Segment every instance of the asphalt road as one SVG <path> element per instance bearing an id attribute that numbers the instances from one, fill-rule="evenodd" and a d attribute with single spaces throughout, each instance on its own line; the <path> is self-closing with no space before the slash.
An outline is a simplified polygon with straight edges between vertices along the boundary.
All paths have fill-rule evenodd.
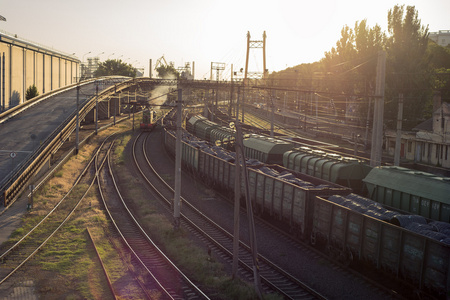
<path id="1" fill-rule="evenodd" d="M 39 148 L 40 144 L 46 140 L 59 125 L 76 112 L 76 105 L 77 93 L 76 86 L 70 90 L 48 98 L 15 116 L 6 122 L 0 124 L 0 185 L 8 177 L 12 174 L 13 170 L 18 168 L 30 155 Z M 80 107 L 85 103 L 89 96 L 95 94 L 95 83 L 89 83 L 80 87 L 79 97 Z M 109 86 L 106 85 L 99 85 L 99 91 Z"/>

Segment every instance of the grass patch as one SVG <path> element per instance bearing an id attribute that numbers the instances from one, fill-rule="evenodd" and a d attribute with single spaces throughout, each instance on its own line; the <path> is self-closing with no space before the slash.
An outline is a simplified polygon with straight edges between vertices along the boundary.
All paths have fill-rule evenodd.
<path id="1" fill-rule="evenodd" d="M 116 240 L 109 240 L 103 231 L 109 223 L 94 188 L 88 194 L 67 224 L 63 226 L 56 236 L 47 243 L 26 266 L 28 271 L 22 276 L 23 280 L 30 279 L 34 281 L 40 298 L 45 299 L 111 299 L 110 292 L 95 252 L 85 229 L 89 228 L 104 263 L 110 273 L 110 277 L 113 283 L 125 291 L 128 299 L 140 299 L 144 298 L 136 286 L 132 284 L 133 280 L 116 251 L 118 245 Z M 233 280 L 225 273 L 222 265 L 209 257 L 204 249 L 200 249 L 191 241 L 183 230 L 174 231 L 170 220 L 160 214 L 140 181 L 127 169 L 128 159 L 125 150 L 133 134 L 129 131 L 119 135 L 114 148 L 114 163 L 120 177 L 119 181 L 125 183 L 126 189 L 122 189 L 128 201 L 132 200 L 139 211 L 143 226 L 175 262 L 205 288 L 214 294 L 214 299 L 257 299 L 251 286 L 241 281 Z M 8 243 L 17 241 L 42 219 L 45 214 L 65 195 L 102 139 L 118 128 L 131 128 L 131 121 L 101 132 L 82 148 L 77 156 L 72 157 L 34 196 L 34 209 L 23 218 L 23 226 L 13 232 Z M 89 186 L 81 185 L 74 189 L 70 197 L 81 197 Z M 171 175 L 162 175 L 167 179 L 173 179 Z M 124 259 L 132 260 L 129 255 Z M 160 298 L 156 293 L 154 298 Z"/>
<path id="2" fill-rule="evenodd" d="M 119 137 L 116 141 L 114 149 L 115 163 L 120 165 L 124 164 L 125 160 L 125 155 L 124 150 L 127 143 L 131 138 L 131 133 L 127 133 L 119 136 Z"/>
<path id="3" fill-rule="evenodd" d="M 61 178 L 63 176 L 63 172 L 64 171 L 60 170 L 54 173 L 54 177 Z"/>
<path id="4" fill-rule="evenodd" d="M 134 203 L 135 213 L 139 214 L 140 223 L 163 250 L 172 260 L 194 280 L 204 286 L 206 290 L 214 291 L 214 297 L 218 299 L 257 299 L 257 296 L 252 286 L 240 280 L 232 280 L 224 270 L 223 265 L 208 255 L 206 250 L 198 247 L 190 240 L 186 232 L 182 229 L 175 231 L 170 220 L 158 213 L 145 191 L 140 184 L 128 184 L 137 180 L 130 173 L 126 166 L 131 164 L 131 158 L 126 157 L 124 162 L 113 167 L 116 169 L 116 174 L 120 174 L 121 181 L 128 183 L 125 188 L 121 188 L 125 198 Z M 265 295 L 263 299 L 281 299 L 279 296 Z M 165 179 L 173 179 L 172 175 L 166 174 L 160 175 Z M 123 157 L 123 153 L 114 152 L 119 157 Z M 119 160 L 116 157 L 114 161 Z"/>

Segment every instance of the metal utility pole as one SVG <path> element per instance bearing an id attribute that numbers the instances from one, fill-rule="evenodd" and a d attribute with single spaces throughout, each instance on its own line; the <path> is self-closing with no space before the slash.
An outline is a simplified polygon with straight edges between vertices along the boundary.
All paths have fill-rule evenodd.
<path id="1" fill-rule="evenodd" d="M 229 116 L 232 116 L 232 104 L 234 88 L 233 81 L 233 64 L 231 64 L 231 82 L 230 93 L 230 97 L 228 111 Z"/>
<path id="2" fill-rule="evenodd" d="M 240 98 L 240 94 L 241 86 L 238 86 L 237 96 L 236 107 L 236 121 L 239 121 L 239 115 L 240 111 L 239 113 Z"/>
<path id="3" fill-rule="evenodd" d="M 0 54 L 0 113 L 4 111 L 5 109 L 5 107 L 3 101 L 2 93 L 1 93 L 3 85 L 2 82 L 3 82 L 2 77 L 3 79 L 2 64 L 3 61 L 1 56 Z"/>
<path id="4" fill-rule="evenodd" d="M 246 59 L 244 75 L 244 83 L 246 79 L 247 81 L 248 69 L 249 54 L 250 48 L 250 33 L 248 30 L 247 35 L 247 44 Z"/>
<path id="5" fill-rule="evenodd" d="M 240 123 L 238 120 L 236 123 L 236 139 L 235 143 L 236 149 L 236 165 L 239 165 L 242 161 L 242 172 L 238 172 L 242 175 L 244 180 L 245 196 L 246 200 L 247 216 L 249 224 L 249 233 L 250 245 L 252 253 L 254 281 L 255 290 L 257 294 L 259 299 L 262 299 L 262 287 L 260 278 L 259 273 L 259 266 L 257 257 L 258 253 L 257 248 L 257 244 L 254 220 L 250 195 L 249 190 L 249 185 L 248 174 L 245 159 L 244 149 L 243 144 L 243 138 Z M 239 195 L 235 196 L 235 213 L 239 214 L 239 202 L 240 194 L 241 180 L 238 182 L 235 181 L 235 194 Z M 241 171 L 240 166 L 235 169 Z M 234 240 L 234 243 L 238 243 L 238 241 Z M 234 260 L 232 264 L 235 264 Z M 236 221 L 236 214 L 235 219 Z"/>
<path id="6" fill-rule="evenodd" d="M 135 121 L 135 104 L 133 104 L 133 108 L 132 119 L 132 131 L 134 131 Z"/>
<path id="7" fill-rule="evenodd" d="M 383 141 L 383 123 L 384 103 L 385 81 L 386 51 L 379 51 L 378 55 L 377 68 L 376 88 L 375 93 L 374 110 L 374 114 L 372 136 L 371 159 L 369 164 L 373 167 L 381 165 L 382 147 Z"/>
<path id="8" fill-rule="evenodd" d="M 129 95 L 129 91 L 127 91 L 128 106 L 129 116 L 129 120 L 131 117 L 131 108 Z"/>
<path id="9" fill-rule="evenodd" d="M 266 33 L 264 30 L 263 35 L 263 40 L 259 40 L 251 41 L 250 38 L 251 37 L 249 32 L 247 32 L 247 45 L 246 60 L 244 76 L 244 83 L 248 78 L 252 78 L 265 79 L 267 75 L 266 64 L 266 50 L 265 52 L 266 44 Z M 249 56 L 250 48 L 262 48 L 263 52 L 263 70 L 262 74 L 259 72 L 254 72 L 250 73 L 248 72 L 248 68 Z"/>
<path id="10" fill-rule="evenodd" d="M 242 103 L 241 109 L 242 111 L 242 122 L 244 122 L 245 118 L 245 95 L 246 97 L 245 90 L 245 80 L 243 83 Z"/>
<path id="11" fill-rule="evenodd" d="M 213 80 L 213 70 L 216 70 L 216 81 L 219 81 L 220 79 L 220 71 L 223 71 L 225 68 L 225 63 L 215 62 L 211 62 L 210 79 L 211 80 Z"/>
<path id="12" fill-rule="evenodd" d="M 241 188 L 240 171 L 240 156 L 239 145 L 236 137 L 235 144 L 235 152 L 236 156 L 235 161 L 235 182 L 234 191 L 235 189 L 234 198 L 234 224 L 233 247 L 233 253 L 232 274 L 232 278 L 237 278 L 238 267 L 239 255 L 239 243 L 240 237 L 239 239 L 240 227 L 240 198 L 241 194 L 240 192 Z M 238 115 L 236 115 L 236 123 L 239 123 Z M 238 88 L 238 100 L 239 98 L 239 86 Z"/>
<path id="13" fill-rule="evenodd" d="M 152 78 L 152 59 L 149 59 L 149 78 Z"/>
<path id="14" fill-rule="evenodd" d="M 181 193 L 181 146 L 182 124 L 182 89 L 178 89 L 177 109 L 176 132 L 176 137 L 175 160 L 175 182 L 174 205 L 174 228 L 177 229 L 180 227 L 180 219 L 181 199 L 180 201 Z"/>
<path id="15" fill-rule="evenodd" d="M 81 86 L 77 85 L 77 89 L 76 104 L 76 147 L 75 154 L 78 154 L 79 150 L 79 93 L 80 87 Z"/>
<path id="16" fill-rule="evenodd" d="M 365 149 L 367 149 L 368 138 L 369 126 L 369 122 L 371 107 L 371 97 L 368 97 L 368 110 L 366 122 L 366 126 L 364 142 Z"/>
<path id="17" fill-rule="evenodd" d="M 400 165 L 401 143 L 402 125 L 403 105 L 403 94 L 399 94 L 398 107 L 397 129 L 396 136 L 396 140 L 394 156 L 394 163 L 395 167 Z"/>
<path id="18" fill-rule="evenodd" d="M 116 89 L 117 85 L 114 85 L 114 93 L 113 98 L 112 96 L 110 100 L 113 101 L 114 109 L 113 124 L 115 127 L 116 123 L 116 113 L 117 115 L 116 108 L 116 93 L 117 93 Z M 113 100 L 114 98 L 114 102 Z"/>
<path id="19" fill-rule="evenodd" d="M 270 135 L 273 139 L 274 135 L 274 121 L 275 107 L 273 99 L 274 99 L 275 95 L 275 91 L 273 89 L 272 94 L 271 98 L 270 96 L 271 104 L 271 122 Z"/>
<path id="20" fill-rule="evenodd" d="M 96 79 L 96 97 L 95 114 L 95 134 L 98 135 L 98 82 Z"/>
<path id="21" fill-rule="evenodd" d="M 117 85 L 114 85 L 114 112 L 113 123 L 115 127 L 116 124 L 116 120 L 117 108 L 116 104 L 117 106 L 116 96 L 117 91 L 116 90 Z"/>

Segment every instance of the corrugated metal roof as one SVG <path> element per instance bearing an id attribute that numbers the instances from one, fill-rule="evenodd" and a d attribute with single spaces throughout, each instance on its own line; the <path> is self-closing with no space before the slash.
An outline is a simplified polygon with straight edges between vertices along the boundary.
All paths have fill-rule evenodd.
<path id="1" fill-rule="evenodd" d="M 389 166 L 384 166 L 373 168 L 363 181 L 367 183 L 392 189 L 410 194 L 419 196 L 423 198 L 450 204 L 450 177 L 442 177 L 432 174 L 413 170 L 401 167 Z"/>

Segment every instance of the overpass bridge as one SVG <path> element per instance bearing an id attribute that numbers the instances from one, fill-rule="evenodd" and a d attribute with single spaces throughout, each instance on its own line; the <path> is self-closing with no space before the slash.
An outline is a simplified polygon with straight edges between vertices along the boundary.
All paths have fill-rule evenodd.
<path id="1" fill-rule="evenodd" d="M 5 206 L 10 206 L 27 187 L 42 167 L 49 163 L 50 159 L 74 131 L 76 127 L 77 98 L 79 102 L 79 119 L 94 123 L 97 119 L 110 118 L 114 113 L 121 114 L 121 108 L 144 103 L 151 98 L 152 91 L 159 86 L 163 86 L 190 91 L 197 89 L 204 90 L 205 94 L 214 95 L 210 90 L 216 90 L 215 96 L 222 92 L 229 96 L 224 96 L 232 99 L 233 87 L 242 85 L 242 83 L 223 81 L 197 80 L 173 80 L 145 78 L 131 78 L 117 76 L 94 79 L 85 81 L 52 91 L 30 100 L 0 114 L 0 203 Z M 117 93 L 123 96 L 117 101 Z"/>

